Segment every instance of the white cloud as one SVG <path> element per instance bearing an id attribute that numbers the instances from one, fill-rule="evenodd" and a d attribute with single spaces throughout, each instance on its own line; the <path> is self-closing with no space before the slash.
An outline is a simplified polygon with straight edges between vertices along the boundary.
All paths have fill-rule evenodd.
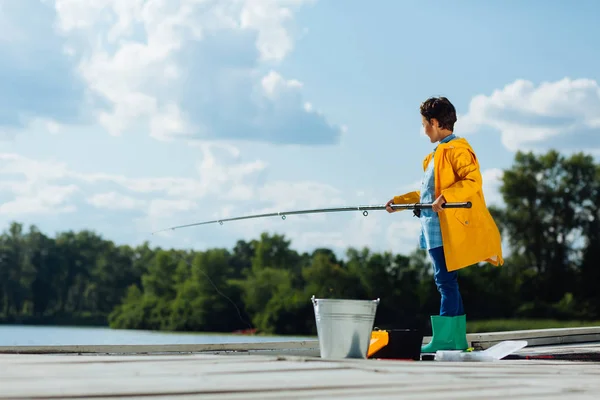
<path id="1" fill-rule="evenodd" d="M 284 22 L 292 18 L 292 12 L 286 5 L 298 6 L 305 2 L 301 0 L 284 1 L 246 0 L 241 11 L 240 26 L 241 28 L 257 30 L 258 34 L 256 41 L 256 46 L 259 50 L 263 60 L 269 60 L 280 61 L 292 50 L 293 44 L 292 39 L 284 27 Z"/>
<path id="2" fill-rule="evenodd" d="M 469 133 L 488 126 L 501 132 L 503 145 L 511 151 L 524 150 L 538 150 L 553 147 L 568 150 L 600 151 L 600 85 L 593 79 L 573 79 L 565 78 L 554 82 L 544 82 L 536 86 L 532 81 L 518 80 L 495 91 L 489 96 L 481 94 L 471 100 L 467 114 L 460 117 L 456 127 L 462 132 Z"/>
<path id="3" fill-rule="evenodd" d="M 82 173 L 71 169 L 64 163 L 50 160 L 40 161 L 14 154 L 0 154 L 0 194 L 5 195 L 6 199 L 0 209 L 0 213 L 11 218 L 31 214 L 42 214 L 51 215 L 76 210 L 86 203 L 102 211 L 102 215 L 117 219 L 120 212 L 133 212 L 139 229 L 149 232 L 171 226 L 176 222 L 189 223 L 196 215 L 219 218 L 229 215 L 253 212 L 285 211 L 296 208 L 314 208 L 341 204 L 343 199 L 340 191 L 330 185 L 308 181 L 292 182 L 284 181 L 262 182 L 258 179 L 267 166 L 262 160 L 243 161 L 237 148 L 227 145 L 195 143 L 202 153 L 194 176 L 183 178 L 173 176 L 153 177 L 132 177 L 102 173 Z M 235 225 L 235 231 L 254 238 L 265 229 L 276 228 L 276 221 L 265 220 L 257 224 Z M 306 222 L 322 221 L 322 215 L 298 216 L 296 227 L 307 227 Z M 116 189 L 105 191 L 105 184 L 115 185 Z M 186 237 L 194 232 L 182 232 Z"/>
<path id="4" fill-rule="evenodd" d="M 192 135 L 194 131 L 193 127 L 187 122 L 178 105 L 174 104 L 167 104 L 162 113 L 150 116 L 150 136 L 160 140 L 169 140 L 176 136 L 188 137 Z"/>
<path id="5" fill-rule="evenodd" d="M 258 198 L 262 201 L 267 201 L 272 202 L 272 206 L 268 208 L 272 211 L 277 209 L 281 211 L 299 207 L 304 208 L 332 207 L 341 204 L 344 200 L 340 191 L 330 185 L 311 181 L 297 182 L 278 181 L 267 183 L 258 190 Z"/>
<path id="6" fill-rule="evenodd" d="M 66 165 L 55 162 L 43 162 L 32 160 L 13 154 L 0 154 L 0 175 L 2 179 L 0 183 L 0 195 L 4 199 L 0 207 L 0 214 L 14 218 L 22 217 L 26 215 L 55 214 L 75 211 L 76 207 L 71 202 L 73 197 L 81 189 L 74 183 L 58 183 L 66 174 Z"/>
<path id="7" fill-rule="evenodd" d="M 258 175 L 268 166 L 263 160 L 254 160 L 249 162 L 239 161 L 239 150 L 229 145 L 223 145 L 216 143 L 205 143 L 195 142 L 194 147 L 200 148 L 200 157 L 193 177 L 166 176 L 158 177 L 138 177 L 134 178 L 121 175 L 101 173 L 83 173 L 63 170 L 61 176 L 65 176 L 91 184 L 109 183 L 115 184 L 134 195 L 160 195 L 178 199 L 198 200 L 213 195 L 218 202 L 224 198 L 235 198 L 239 201 L 239 196 L 248 199 L 253 197 L 255 193 L 254 187 Z M 224 149 L 225 154 L 218 155 Z"/>
<path id="8" fill-rule="evenodd" d="M 492 205 L 497 206 L 503 206 L 504 202 L 501 194 L 500 189 L 502 182 L 503 170 L 496 168 L 493 168 L 482 171 L 483 186 L 483 190 L 487 205 L 490 206 Z"/>
<path id="9" fill-rule="evenodd" d="M 298 89 L 302 87 L 302 83 L 296 80 L 285 80 L 281 75 L 274 71 L 270 71 L 267 75 L 262 78 L 261 83 L 264 91 L 267 96 L 272 99 L 277 99 L 278 95 L 282 92 L 286 90 L 291 90 Z M 308 111 L 313 107 L 308 107 Z"/>
<path id="10" fill-rule="evenodd" d="M 23 175 L 27 181 L 36 183 L 43 182 L 50 180 L 56 180 L 65 177 L 68 170 L 66 164 L 58 161 L 40 161 L 27 158 L 17 154 L 4 153 L 0 155 L 0 174 L 10 175 L 17 174 Z"/>
<path id="11" fill-rule="evenodd" d="M 122 135 L 132 130 L 147 129 L 152 137 L 162 140 L 184 137 L 245 139 L 281 143 L 319 144 L 336 142 L 342 131 L 341 127 L 330 124 L 322 114 L 305 109 L 306 100 L 302 96 L 302 84 L 297 80 L 284 78 L 272 68 L 293 50 L 294 36 L 291 30 L 295 10 L 313 0 L 130 0 L 102 0 L 91 2 L 75 0 L 54 0 L 58 27 L 68 39 L 68 52 L 78 63 L 78 73 L 86 84 L 96 120 L 112 135 Z"/>
<path id="12" fill-rule="evenodd" d="M 42 161 L 8 153 L 0 153 L 0 191 L 15 196 L 10 202 L 5 202 L 3 213 L 17 212 L 16 203 L 22 204 L 21 213 L 45 212 L 50 213 L 74 209 L 74 202 L 65 207 L 65 202 L 74 201 L 73 195 L 80 192 L 85 195 L 87 203 L 99 208 L 111 210 L 139 210 L 145 212 L 148 217 L 166 217 L 178 212 L 188 211 L 197 206 L 196 202 L 210 195 L 218 201 L 220 196 L 228 196 L 232 187 L 242 188 L 253 191 L 252 176 L 264 169 L 265 165 L 262 161 L 238 162 L 225 158 L 217 159 L 216 152 L 220 149 L 225 149 L 234 157 L 239 154 L 238 150 L 229 146 L 222 147 L 212 144 L 198 144 L 202 153 L 195 177 L 184 178 L 167 176 L 163 177 L 139 177 L 135 178 L 119 175 L 100 173 L 82 173 L 72 170 L 64 163 L 50 160 Z M 120 186 L 120 191 L 105 191 L 94 193 L 99 185 L 108 184 Z M 159 198 L 147 199 L 147 195 L 160 196 Z"/>
<path id="13" fill-rule="evenodd" d="M 11 192 L 15 197 L 11 200 L 4 202 L 0 205 L 0 214 L 14 218 L 34 214 L 58 214 L 75 211 L 76 207 L 68 203 L 73 194 L 78 191 L 78 187 L 72 184 L 66 185 L 45 185 L 47 184 L 35 185 L 14 183 L 9 187 L 3 186 L 4 191 Z"/>
<path id="14" fill-rule="evenodd" d="M 132 210 L 144 205 L 144 202 L 138 200 L 133 197 L 124 195 L 113 191 L 114 192 L 98 193 L 91 196 L 87 199 L 88 203 L 98 208 L 103 208 L 111 210 Z"/>
<path id="15" fill-rule="evenodd" d="M 413 216 L 411 211 L 404 211 L 400 214 L 391 214 L 395 217 L 400 217 L 400 220 L 392 222 L 388 227 L 386 236 L 389 249 L 392 251 L 401 252 L 407 248 L 413 248 L 417 246 L 420 232 L 421 230 L 420 220 Z"/>
<path id="16" fill-rule="evenodd" d="M 0 154 L 0 176 L 2 180 L 0 184 L 0 195 L 5 199 L 0 206 L 0 214 L 14 218 L 33 214 L 37 215 L 51 213 L 56 214 L 75 211 L 75 207 L 70 201 L 80 188 L 72 183 L 60 183 L 54 182 L 65 176 L 66 170 L 64 164 L 53 162 L 46 163 L 32 160 L 13 154 Z"/>

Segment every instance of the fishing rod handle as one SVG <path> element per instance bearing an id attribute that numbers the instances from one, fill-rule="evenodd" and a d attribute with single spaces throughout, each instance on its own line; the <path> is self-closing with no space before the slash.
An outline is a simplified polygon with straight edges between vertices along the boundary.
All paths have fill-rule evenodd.
<path id="1" fill-rule="evenodd" d="M 472 203 L 469 201 L 467 202 L 462 202 L 450 203 L 446 203 L 442 205 L 442 208 L 470 208 L 472 207 Z"/>
<path id="2" fill-rule="evenodd" d="M 433 205 L 430 203 L 413 203 L 411 204 L 392 204 L 390 208 L 397 209 L 431 209 Z M 446 209 L 455 208 L 471 208 L 473 204 L 469 201 L 465 202 L 460 202 L 446 203 L 442 205 L 442 208 L 448 208 Z"/>

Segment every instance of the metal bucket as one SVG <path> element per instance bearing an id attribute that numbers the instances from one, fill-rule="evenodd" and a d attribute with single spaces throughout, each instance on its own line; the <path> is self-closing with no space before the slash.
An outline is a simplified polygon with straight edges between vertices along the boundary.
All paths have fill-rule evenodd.
<path id="1" fill-rule="evenodd" d="M 320 349 L 321 358 L 334 359 L 357 358 L 366 359 L 377 308 L 380 300 L 315 299 L 314 294 L 311 299 L 313 303 Z"/>

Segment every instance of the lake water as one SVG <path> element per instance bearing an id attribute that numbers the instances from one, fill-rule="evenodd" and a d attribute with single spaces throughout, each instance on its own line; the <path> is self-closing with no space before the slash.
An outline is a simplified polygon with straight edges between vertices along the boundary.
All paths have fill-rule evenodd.
<path id="1" fill-rule="evenodd" d="M 246 343 L 316 339 L 312 337 L 286 336 L 258 336 L 226 334 L 198 333 L 179 333 L 128 330 L 121 330 L 99 327 L 81 327 L 13 325 L 0 325 L 0 346 L 37 346 L 60 345 L 136 345 L 173 344 L 207 344 L 230 343 Z"/>

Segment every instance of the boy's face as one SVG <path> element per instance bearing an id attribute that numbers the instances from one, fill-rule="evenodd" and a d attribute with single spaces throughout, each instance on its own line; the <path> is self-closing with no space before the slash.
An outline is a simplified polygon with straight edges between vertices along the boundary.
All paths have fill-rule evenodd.
<path id="1" fill-rule="evenodd" d="M 423 115 L 422 117 L 422 124 L 424 128 L 425 133 L 430 139 L 431 143 L 433 143 L 437 142 L 442 139 L 440 136 L 439 126 L 438 125 L 437 120 L 432 118 L 431 121 L 427 121 L 427 120 Z"/>

